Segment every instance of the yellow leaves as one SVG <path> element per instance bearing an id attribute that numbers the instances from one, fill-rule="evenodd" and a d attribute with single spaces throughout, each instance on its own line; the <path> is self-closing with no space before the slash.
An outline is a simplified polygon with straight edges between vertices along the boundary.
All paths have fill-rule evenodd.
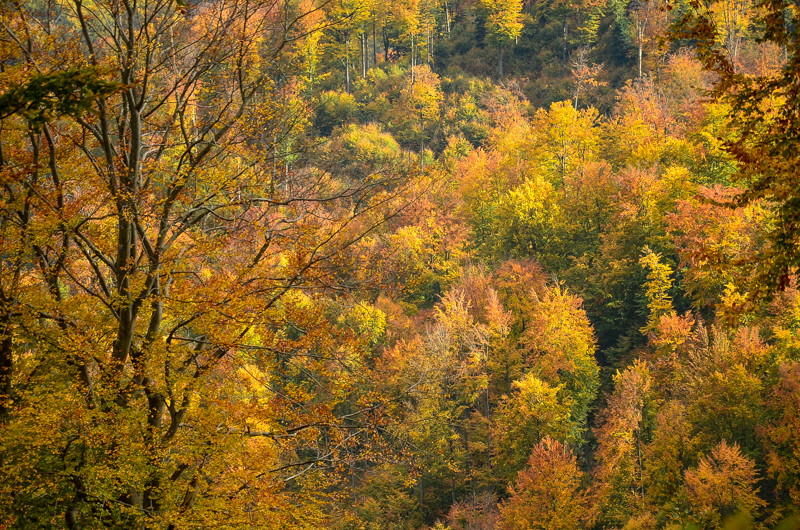
<path id="1" fill-rule="evenodd" d="M 373 213 L 377 225 L 399 209 L 387 191 L 371 193 L 372 183 L 335 181 L 329 175 L 289 167 L 308 114 L 308 104 L 281 48 L 296 44 L 294 27 L 311 24 L 307 50 L 313 63 L 320 12 L 284 11 L 270 2 L 217 2 L 186 6 L 192 16 L 175 13 L 173 2 L 133 5 L 133 14 L 106 0 L 80 4 L 90 17 L 86 43 L 79 34 L 65 35 L 59 58 L 93 57 L 116 65 L 115 76 L 129 76 L 130 92 L 103 101 L 103 118 L 93 115 L 52 124 L 52 137 L 21 134 L 19 128 L 3 127 L 3 165 L 41 170 L 21 187 L 6 185 L 2 211 L 3 294 L 13 301 L 12 352 L 14 367 L 12 412 L 2 418 L 3 477 L 0 486 L 1 511 L 39 520 L 17 522 L 24 527 L 60 523 L 74 502 L 81 527 L 108 525 L 195 528 L 297 528 L 318 526 L 324 517 L 315 500 L 335 476 L 299 463 L 318 454 L 333 462 L 361 452 L 362 442 L 333 410 L 377 403 L 375 395 L 363 400 L 365 339 L 380 338 L 387 323 L 383 313 L 365 305 L 352 308 L 353 331 L 338 325 L 328 302 L 340 294 L 351 248 L 373 226 L 355 217 Z M 35 42 L 29 64 L 45 64 L 54 51 Z M 77 14 L 65 11 L 53 33 L 71 28 Z M 378 422 L 381 412 L 371 411 L 359 426 Z M 130 22 L 138 30 L 111 45 Z M 54 13 L 46 10 L 34 14 L 38 24 Z M 24 220 L 17 196 L 28 201 Z M 282 480 L 292 480 L 292 491 L 284 490 Z M 16 16 L 12 7 L 0 16 Z"/>
<path id="2" fill-rule="evenodd" d="M 743 44 L 748 36 L 755 13 L 755 8 L 750 0 L 721 0 L 710 4 L 710 18 L 716 23 L 717 37 L 718 41 L 725 49 L 729 55 L 729 60 L 736 63 Z"/>
<path id="3" fill-rule="evenodd" d="M 559 287 L 553 287 L 546 290 L 538 300 L 530 317 L 533 325 L 524 337 L 524 345 L 530 351 L 540 373 L 550 377 L 562 372 L 570 374 L 580 380 L 580 385 L 588 385 L 584 390 L 591 393 L 596 389 L 598 368 L 594 358 L 595 344 L 594 334 L 585 312 L 580 308 L 582 300 Z"/>
<path id="4" fill-rule="evenodd" d="M 522 8 L 523 4 L 522 0 L 480 0 L 480 6 L 487 14 L 487 29 L 491 40 L 502 46 L 516 40 L 520 35 L 523 28 L 523 23 Z"/>
<path id="5" fill-rule="evenodd" d="M 720 303 L 718 307 L 718 314 L 724 322 L 740 324 L 745 323 L 749 320 L 748 315 L 741 315 L 742 309 L 746 306 L 747 300 L 747 295 L 740 292 L 740 286 L 728 281 L 725 285 L 722 293 L 720 297 Z"/>
<path id="6" fill-rule="evenodd" d="M 553 186 L 539 175 L 536 175 L 508 193 L 497 202 L 496 211 L 493 224 L 494 254 L 501 255 L 511 249 L 521 256 L 534 254 L 545 255 L 553 250 L 558 242 L 559 227 L 563 221 L 561 217 L 561 209 L 557 201 Z"/>
<path id="7" fill-rule="evenodd" d="M 415 67 L 415 81 L 401 90 L 401 104 L 410 117 L 418 119 L 420 123 L 420 127 L 424 127 L 425 123 L 438 119 L 440 112 L 440 107 L 443 97 L 439 76 L 426 66 Z"/>
<path id="8" fill-rule="evenodd" d="M 527 373 L 519 380 L 514 382 L 513 386 L 520 392 L 514 399 L 518 401 L 518 405 L 524 422 L 533 419 L 549 426 L 555 432 L 565 430 L 570 420 L 570 412 L 569 407 L 572 401 L 567 392 L 563 392 L 561 398 L 557 395 L 564 389 L 564 385 L 551 386 L 537 377 L 532 373 Z"/>
<path id="9" fill-rule="evenodd" d="M 649 247 L 645 247 L 643 255 L 640 259 L 640 265 L 648 271 L 645 295 L 648 301 L 648 307 L 649 313 L 647 326 L 641 329 L 642 334 L 647 334 L 657 329 L 660 319 L 674 313 L 670 291 L 672 287 L 672 277 L 673 272 L 670 266 L 660 262 L 661 256 L 653 252 Z"/>
<path id="10" fill-rule="evenodd" d="M 599 131 L 596 125 L 599 119 L 599 112 L 592 107 L 577 111 L 569 101 L 554 102 L 549 109 L 538 109 L 533 121 L 533 137 L 531 146 L 534 150 L 534 159 L 539 160 L 539 168 L 556 187 L 562 185 L 567 175 L 576 171 L 580 172 L 586 163 L 594 161 L 598 158 Z"/>

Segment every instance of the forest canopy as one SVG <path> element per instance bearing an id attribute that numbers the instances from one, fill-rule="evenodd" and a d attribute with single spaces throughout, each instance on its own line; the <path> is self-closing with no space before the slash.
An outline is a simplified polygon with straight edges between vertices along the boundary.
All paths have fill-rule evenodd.
<path id="1" fill-rule="evenodd" d="M 397 0 L 9 0 L 0 8 L 0 529 L 83 529 L 576 530 L 800 529 L 800 134 L 798 6 L 785 0 Z"/>

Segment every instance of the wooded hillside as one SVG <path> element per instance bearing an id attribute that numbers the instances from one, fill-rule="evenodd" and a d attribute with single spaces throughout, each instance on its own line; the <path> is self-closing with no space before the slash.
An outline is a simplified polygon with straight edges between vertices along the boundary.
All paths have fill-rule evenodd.
<path id="1" fill-rule="evenodd" d="M 118 529 L 539 530 L 800 529 L 800 101 L 799 7 L 785 0 L 398 0 L 8 0 L 0 9 L 0 528 Z"/>

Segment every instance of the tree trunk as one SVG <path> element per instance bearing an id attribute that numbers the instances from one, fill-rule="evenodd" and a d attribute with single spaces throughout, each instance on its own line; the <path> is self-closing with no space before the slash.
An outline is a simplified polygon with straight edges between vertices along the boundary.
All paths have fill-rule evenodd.
<path id="1" fill-rule="evenodd" d="M 642 70 L 643 50 L 643 46 L 644 26 L 641 22 L 637 20 L 637 24 L 639 27 L 637 28 L 638 44 L 638 78 L 641 79 L 643 74 Z"/>
<path id="2" fill-rule="evenodd" d="M 360 49 L 361 55 L 361 62 L 362 78 L 366 78 L 367 66 L 368 56 L 367 51 L 366 34 L 362 32 L 359 36 Z"/>
<path id="3" fill-rule="evenodd" d="M 369 51 L 369 40 L 368 35 L 365 31 L 362 35 L 363 41 L 364 66 L 363 72 L 363 76 L 365 77 L 370 68 L 370 61 L 371 59 Z"/>
<path id="4" fill-rule="evenodd" d="M 456 503 L 456 476 L 454 471 L 451 471 L 451 503 L 454 504 Z M 451 438 L 448 442 L 451 458 L 453 455 L 453 442 Z"/>
<path id="5" fill-rule="evenodd" d="M 487 377 L 487 385 L 485 391 L 485 415 L 488 426 L 490 423 L 490 404 L 489 387 L 488 352 L 488 348 L 485 352 L 484 363 L 484 371 Z M 486 434 L 486 450 L 487 466 L 491 468 L 491 430 L 487 427 Z"/>
<path id="6" fill-rule="evenodd" d="M 430 34 L 430 29 L 427 30 L 426 39 L 426 54 L 427 64 L 430 68 L 431 62 L 431 58 L 430 51 L 432 43 L 431 32 Z"/>
<path id="7" fill-rule="evenodd" d="M 636 431 L 637 456 L 639 475 L 639 489 L 640 497 L 642 504 L 644 501 L 644 493 L 643 470 L 641 451 L 640 431 L 637 427 Z"/>
<path id="8" fill-rule="evenodd" d="M 413 85 L 415 81 L 415 59 L 414 36 L 412 33 L 411 38 L 411 59 L 410 57 L 411 65 L 411 84 Z"/>
<path id="9" fill-rule="evenodd" d="M 384 60 L 388 62 L 389 60 L 389 42 L 388 29 L 385 23 L 384 23 L 382 35 L 383 39 L 384 49 Z"/>
<path id="10" fill-rule="evenodd" d="M 372 45 L 373 51 L 373 67 L 376 67 L 378 63 L 377 58 L 377 44 L 376 25 L 373 21 L 372 28 Z"/>
<path id="11" fill-rule="evenodd" d="M 421 134 L 420 145 L 421 143 L 420 150 L 420 171 L 424 170 L 424 136 L 425 132 L 424 123 L 424 118 L 421 114 Z"/>
<path id="12" fill-rule="evenodd" d="M 641 39 L 639 39 L 638 54 L 638 78 L 641 79 L 642 77 L 642 60 L 643 56 L 642 43 Z"/>
<path id="13" fill-rule="evenodd" d="M 11 309 L 10 302 L 3 300 L 3 317 L 0 323 L 0 425 L 2 425 L 6 418 L 10 415 L 11 407 L 11 399 L 13 372 L 13 361 L 11 323 Z"/>
<path id="14" fill-rule="evenodd" d="M 349 35 L 345 41 L 346 45 L 345 64 L 345 73 L 346 93 L 350 94 L 350 67 L 349 56 L 350 40 Z"/>

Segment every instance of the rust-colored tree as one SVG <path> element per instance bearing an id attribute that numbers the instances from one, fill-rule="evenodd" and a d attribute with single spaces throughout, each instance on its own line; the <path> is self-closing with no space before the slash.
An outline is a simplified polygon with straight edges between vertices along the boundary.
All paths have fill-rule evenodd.
<path id="1" fill-rule="evenodd" d="M 501 528 L 509 530 L 576 530 L 584 527 L 581 520 L 585 514 L 586 505 L 584 496 L 580 489 L 582 474 L 578 467 L 575 456 L 562 444 L 547 437 L 533 449 L 527 468 L 519 472 L 516 484 L 512 489 L 510 499 L 501 506 Z"/>
<path id="2" fill-rule="evenodd" d="M 712 450 L 710 455 L 701 459 L 696 470 L 690 470 L 685 473 L 685 491 L 693 510 L 695 522 L 699 522 L 706 528 L 719 528 L 722 520 L 732 515 L 739 514 L 755 516 L 766 503 L 758 497 L 757 476 L 754 462 L 743 454 L 736 444 L 728 445 L 724 440 Z"/>

